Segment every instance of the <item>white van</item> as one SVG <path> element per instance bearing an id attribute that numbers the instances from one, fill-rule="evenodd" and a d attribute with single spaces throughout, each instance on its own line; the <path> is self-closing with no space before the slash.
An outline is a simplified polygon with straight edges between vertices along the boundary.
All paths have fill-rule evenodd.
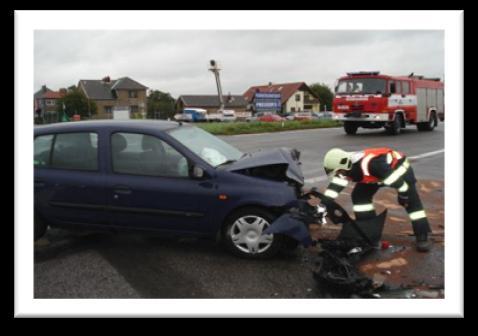
<path id="1" fill-rule="evenodd" d="M 222 121 L 236 121 L 237 118 L 234 110 L 223 110 L 221 111 L 222 115 Z"/>

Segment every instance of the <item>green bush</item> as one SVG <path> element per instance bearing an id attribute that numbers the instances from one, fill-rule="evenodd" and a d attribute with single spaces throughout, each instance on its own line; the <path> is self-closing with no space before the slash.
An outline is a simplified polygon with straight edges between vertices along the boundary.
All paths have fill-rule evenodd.
<path id="1" fill-rule="evenodd" d="M 313 120 L 295 121 L 273 122 L 224 122 L 202 123 L 196 123 L 195 125 L 213 134 L 218 135 L 250 134 L 255 133 L 277 132 L 291 130 L 322 128 L 338 127 L 342 125 L 339 121 L 324 119 L 326 120 Z"/>

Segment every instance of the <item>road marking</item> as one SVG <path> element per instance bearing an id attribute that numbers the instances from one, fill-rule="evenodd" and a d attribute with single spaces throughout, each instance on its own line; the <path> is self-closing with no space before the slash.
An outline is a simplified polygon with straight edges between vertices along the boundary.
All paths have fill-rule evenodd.
<path id="1" fill-rule="evenodd" d="M 440 149 L 440 150 L 429 152 L 421 154 L 414 156 L 410 156 L 408 160 L 415 161 L 419 159 L 431 156 L 442 153 L 446 150 L 443 149 Z"/>
<path id="2" fill-rule="evenodd" d="M 413 156 L 408 157 L 409 160 L 413 162 L 423 158 L 435 155 L 442 153 L 446 150 L 443 149 L 425 153 Z M 328 179 L 328 175 L 324 175 L 316 177 L 315 177 L 303 180 L 306 184 L 310 184 L 320 182 Z"/>

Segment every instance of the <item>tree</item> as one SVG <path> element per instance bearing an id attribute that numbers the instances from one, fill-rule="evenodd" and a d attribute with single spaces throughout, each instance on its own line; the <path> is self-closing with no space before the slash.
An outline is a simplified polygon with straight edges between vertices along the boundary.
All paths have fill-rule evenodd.
<path id="1" fill-rule="evenodd" d="M 168 93 L 162 92 L 158 90 L 154 90 L 148 95 L 147 100 L 147 118 L 158 118 L 158 116 L 162 119 L 173 118 L 175 113 L 175 99 Z"/>
<path id="2" fill-rule="evenodd" d="M 74 114 L 79 114 L 82 118 L 86 118 L 96 113 L 97 109 L 96 103 L 93 101 L 89 101 L 85 95 L 77 88 L 73 86 L 71 86 L 63 97 L 57 100 L 57 111 L 61 112 L 60 117 L 65 119 L 65 115 L 70 121 Z"/>
<path id="3" fill-rule="evenodd" d="M 330 87 L 325 84 L 321 83 L 315 83 L 309 86 L 311 90 L 319 99 L 322 111 L 325 111 L 325 107 L 329 110 L 333 109 L 332 108 L 332 103 L 334 95 L 333 91 L 330 88 Z"/>

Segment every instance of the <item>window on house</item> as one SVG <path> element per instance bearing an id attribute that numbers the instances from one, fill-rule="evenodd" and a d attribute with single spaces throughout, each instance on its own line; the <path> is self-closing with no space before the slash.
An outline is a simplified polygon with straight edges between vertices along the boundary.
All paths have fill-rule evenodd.
<path id="1" fill-rule="evenodd" d="M 138 92 L 133 90 L 129 90 L 131 91 L 128 91 L 128 94 L 129 98 L 137 98 L 138 96 Z"/>
<path id="2" fill-rule="evenodd" d="M 46 99 L 46 105 L 50 106 L 54 106 L 56 104 L 55 100 L 48 99 L 47 101 Z"/>
<path id="3" fill-rule="evenodd" d="M 104 106 L 104 113 L 109 114 L 113 113 L 112 112 L 112 106 Z"/>
<path id="4" fill-rule="evenodd" d="M 138 113 L 139 109 L 137 105 L 132 105 L 131 107 L 130 105 L 131 111 L 131 113 Z"/>
<path id="5" fill-rule="evenodd" d="M 301 98 L 300 94 L 296 94 L 295 97 L 295 101 L 300 101 L 301 99 Z"/>

